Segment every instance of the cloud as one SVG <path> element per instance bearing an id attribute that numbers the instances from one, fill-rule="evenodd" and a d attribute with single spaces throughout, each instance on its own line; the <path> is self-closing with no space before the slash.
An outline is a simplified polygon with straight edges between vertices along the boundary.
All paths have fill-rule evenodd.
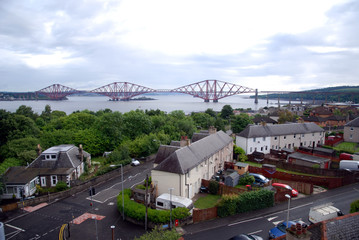
<path id="1" fill-rule="evenodd" d="M 160 0 L 148 1 L 134 0 L 112 1 L 91 0 L 85 1 L 45 1 L 35 0 L 20 3 L 16 1 L 8 1 L 0 3 L 0 72 L 2 76 L 0 81 L 3 91 L 35 91 L 55 83 L 82 90 L 90 90 L 114 82 L 126 81 L 156 89 L 171 89 L 208 79 L 215 79 L 265 91 L 274 90 L 302 90 L 326 86 L 345 85 L 357 85 L 359 44 L 359 3 L 355 1 L 338 0 L 296 1 L 279 0 L 267 1 L 260 0 L 246 1 L 225 0 L 173 1 Z"/>

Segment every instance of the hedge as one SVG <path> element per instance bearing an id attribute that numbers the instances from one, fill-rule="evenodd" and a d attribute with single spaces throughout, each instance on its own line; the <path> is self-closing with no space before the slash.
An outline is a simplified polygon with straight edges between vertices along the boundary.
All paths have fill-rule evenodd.
<path id="1" fill-rule="evenodd" d="M 130 199 L 132 193 L 130 189 L 124 189 L 124 215 L 130 217 L 139 221 L 145 221 L 145 212 L 146 210 L 145 205 L 136 202 Z M 156 210 L 148 207 L 148 221 L 154 223 L 158 224 L 167 223 L 170 221 L 170 210 Z M 190 214 L 189 209 L 185 208 L 176 208 L 172 210 L 172 219 L 176 219 L 181 220 L 187 218 Z M 117 197 L 117 203 L 118 211 L 122 213 L 123 209 L 122 204 L 122 190 Z"/>

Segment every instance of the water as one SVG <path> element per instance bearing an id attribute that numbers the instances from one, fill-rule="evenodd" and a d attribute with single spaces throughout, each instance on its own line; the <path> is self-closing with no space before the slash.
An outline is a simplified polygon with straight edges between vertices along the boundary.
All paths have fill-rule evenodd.
<path id="1" fill-rule="evenodd" d="M 221 99 L 217 103 L 209 102 L 204 102 L 203 99 L 193 97 L 186 94 L 162 95 L 143 95 L 157 100 L 153 100 L 113 101 L 109 101 L 109 98 L 104 96 L 69 96 L 68 100 L 58 101 L 38 100 L 40 101 L 0 101 L 0 109 L 4 109 L 11 112 L 15 112 L 19 106 L 24 105 L 31 107 L 34 112 L 40 114 L 44 110 L 46 105 L 50 105 L 52 110 L 64 111 L 66 114 L 70 114 L 75 111 L 89 110 L 94 111 L 102 110 L 107 108 L 113 111 L 118 111 L 123 113 L 138 109 L 147 110 L 154 110 L 159 109 L 168 113 L 177 110 L 182 110 L 187 114 L 194 112 L 202 112 L 211 107 L 214 111 L 221 111 L 224 105 L 231 105 L 232 109 L 240 108 L 258 110 L 266 106 L 270 107 L 271 106 L 278 107 L 278 100 L 270 100 L 267 105 L 267 100 L 259 99 L 257 104 L 254 103 L 254 99 L 249 97 L 249 95 L 239 95 L 228 97 Z M 281 105 L 288 103 L 289 102 L 281 101 Z"/>

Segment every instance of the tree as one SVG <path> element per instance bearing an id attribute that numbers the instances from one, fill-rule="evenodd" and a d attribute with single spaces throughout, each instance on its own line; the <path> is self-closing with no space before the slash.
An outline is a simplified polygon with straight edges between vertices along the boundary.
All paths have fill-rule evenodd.
<path id="1" fill-rule="evenodd" d="M 212 108 L 208 108 L 205 112 L 207 114 L 213 117 L 216 117 L 217 115 L 217 114 Z"/>
<path id="2" fill-rule="evenodd" d="M 248 124 L 252 123 L 252 121 L 249 116 L 249 115 L 245 113 L 241 113 L 241 114 L 234 116 L 231 121 L 231 128 L 234 133 L 239 133 L 244 130 L 247 126 Z"/>
<path id="3" fill-rule="evenodd" d="M 288 122 L 292 122 L 294 118 L 295 117 L 293 113 L 288 110 L 284 110 L 279 112 L 279 116 L 278 123 L 282 124 Z"/>
<path id="4" fill-rule="evenodd" d="M 33 112 L 32 108 L 24 105 L 21 105 L 16 111 L 15 113 L 18 115 L 22 115 L 30 118 L 35 121 L 38 116 L 37 114 Z"/>
<path id="5" fill-rule="evenodd" d="M 359 200 L 355 200 L 357 201 L 353 201 L 350 206 L 350 213 L 359 212 Z"/>
<path id="6" fill-rule="evenodd" d="M 156 227 L 150 232 L 148 232 L 143 235 L 140 237 L 139 238 L 135 237 L 135 240 L 178 240 L 181 236 L 176 230 L 175 228 L 174 228 L 170 230 L 163 230 L 158 227 Z"/>
<path id="7" fill-rule="evenodd" d="M 207 129 L 211 126 L 214 126 L 215 120 L 213 116 L 212 118 L 209 114 L 200 112 L 198 113 L 192 112 L 191 115 L 192 119 L 195 121 L 196 125 L 201 127 L 202 128 Z"/>
<path id="8" fill-rule="evenodd" d="M 228 119 L 226 120 L 230 119 L 230 117 L 234 115 L 233 110 L 233 108 L 229 105 L 224 105 L 221 111 L 221 117 L 224 119 Z"/>
<path id="9" fill-rule="evenodd" d="M 144 134 L 149 134 L 153 129 L 152 122 L 150 118 L 151 117 L 147 115 L 141 110 L 137 110 L 135 111 L 131 111 L 124 114 L 123 115 L 123 125 L 122 132 L 124 136 L 129 138 L 133 140 L 137 137 Z"/>

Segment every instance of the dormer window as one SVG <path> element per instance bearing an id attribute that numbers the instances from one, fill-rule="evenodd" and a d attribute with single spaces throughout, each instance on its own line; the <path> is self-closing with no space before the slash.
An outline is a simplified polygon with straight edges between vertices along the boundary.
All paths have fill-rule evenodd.
<path id="1" fill-rule="evenodd" d="M 45 154 L 45 159 L 48 160 L 57 160 L 57 155 L 55 154 Z"/>

